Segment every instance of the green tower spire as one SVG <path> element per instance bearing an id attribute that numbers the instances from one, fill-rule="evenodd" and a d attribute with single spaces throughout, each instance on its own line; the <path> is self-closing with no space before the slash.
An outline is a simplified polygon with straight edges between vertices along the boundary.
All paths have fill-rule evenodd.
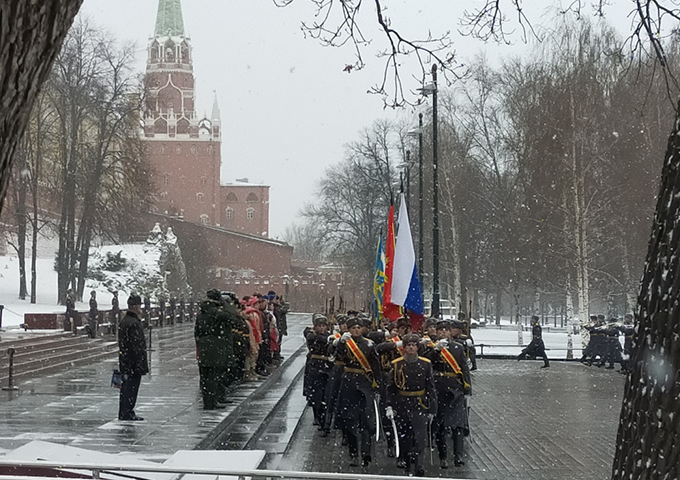
<path id="1" fill-rule="evenodd" d="M 159 0 L 157 16 L 155 28 L 155 36 L 164 36 L 168 35 L 173 36 L 184 36 L 183 18 L 180 0 Z"/>

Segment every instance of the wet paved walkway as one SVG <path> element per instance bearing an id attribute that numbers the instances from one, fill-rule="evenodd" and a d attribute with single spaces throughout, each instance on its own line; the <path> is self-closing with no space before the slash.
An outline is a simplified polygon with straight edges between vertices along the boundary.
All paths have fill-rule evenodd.
<path id="1" fill-rule="evenodd" d="M 0 391 L 0 454 L 37 439 L 110 453 L 128 453 L 139 459 L 163 461 L 178 449 L 211 448 L 224 449 L 245 448 L 267 450 L 267 456 L 262 467 L 285 470 L 352 471 L 339 435 L 322 438 L 311 424 L 311 415 L 302 396 L 301 369 L 304 365 L 305 351 L 301 331 L 310 321 L 310 315 L 289 315 L 290 336 L 285 338 L 282 348 L 286 360 L 279 372 L 267 381 L 241 385 L 232 395 L 229 407 L 221 411 L 203 411 L 199 392 L 192 323 L 154 330 L 150 375 L 144 377 L 136 411 L 147 420 L 143 422 L 120 422 L 116 419 L 119 392 L 109 386 L 112 369 L 117 365 L 114 359 L 21 383 L 19 392 Z M 613 371 L 587 367 L 578 363 L 552 362 L 550 369 L 540 369 L 541 362 L 521 361 L 479 360 L 480 369 L 474 373 L 474 389 L 467 463 L 466 467 L 441 470 L 426 463 L 426 475 L 454 478 L 506 479 L 609 479 L 624 378 Z M 402 474 L 385 454 L 384 443 L 379 443 L 375 462 L 367 473 Z"/>
<path id="2" fill-rule="evenodd" d="M 480 369 L 473 373 L 473 394 L 471 420 L 472 435 L 466 440 L 467 465 L 439 470 L 437 452 L 433 454 L 435 466 L 429 466 L 429 452 L 425 461 L 426 475 L 453 478 L 550 480 L 610 479 L 616 434 L 625 378 L 614 371 L 585 366 L 579 363 L 552 362 L 550 369 L 539 369 L 542 362 L 487 360 L 479 360 Z M 339 433 L 323 438 L 312 424 L 312 413 L 307 409 L 284 458 L 277 467 L 283 470 L 345 472 L 359 469 L 349 466 L 349 458 Z M 365 473 L 401 475 L 403 471 L 395 467 L 393 459 L 387 457 L 385 442 L 379 442 L 376 452 L 376 460 Z"/>
<path id="3" fill-rule="evenodd" d="M 311 315 L 290 314 L 288 318 L 290 336 L 283 338 L 282 351 L 285 361 L 281 368 L 282 380 L 277 382 L 276 375 L 264 382 L 244 383 L 231 394 L 229 406 L 225 410 L 203 411 L 198 384 L 198 373 L 193 335 L 193 323 L 154 329 L 152 333 L 153 350 L 150 354 L 150 374 L 143 378 L 135 411 L 146 420 L 142 422 L 122 422 L 117 420 L 118 402 L 118 390 L 110 387 L 111 372 L 117 365 L 117 358 L 19 383 L 20 390 L 16 392 L 0 391 L 0 454 L 25 444 L 32 440 L 42 440 L 110 453 L 130 453 L 141 459 L 162 461 L 179 449 L 195 449 L 210 436 L 224 421 L 231 422 L 230 414 L 243 411 L 241 405 L 248 399 L 248 417 L 261 419 L 266 417 L 278 399 L 272 398 L 272 392 L 282 394 L 281 384 L 290 385 L 294 369 L 299 368 L 300 349 L 303 345 L 302 329 L 311 323 Z M 241 440 L 245 443 L 250 437 L 246 436 L 223 448 L 242 448 Z"/>

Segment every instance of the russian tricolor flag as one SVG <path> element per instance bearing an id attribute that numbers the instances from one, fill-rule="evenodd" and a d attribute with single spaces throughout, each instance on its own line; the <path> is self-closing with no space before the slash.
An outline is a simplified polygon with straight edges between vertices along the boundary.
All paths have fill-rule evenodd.
<path id="1" fill-rule="evenodd" d="M 418 274 L 416 259 L 404 194 L 400 193 L 400 208 L 397 222 L 398 226 L 391 279 L 391 303 L 401 306 L 410 311 L 413 329 L 416 330 L 420 327 L 412 320 L 422 321 L 423 309 L 422 292 Z"/>

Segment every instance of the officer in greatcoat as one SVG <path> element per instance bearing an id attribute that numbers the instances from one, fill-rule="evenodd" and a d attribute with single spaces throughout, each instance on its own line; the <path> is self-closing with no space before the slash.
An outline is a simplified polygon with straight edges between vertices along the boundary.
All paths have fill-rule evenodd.
<path id="1" fill-rule="evenodd" d="M 457 342 L 450 340 L 451 327 L 455 325 L 456 329 L 463 329 L 462 322 L 458 321 L 450 322 L 441 320 L 437 325 L 437 336 L 439 340 L 424 355 L 431 360 L 434 374 L 434 380 L 437 392 L 438 406 L 434 429 L 436 433 L 435 437 L 439 456 L 440 468 L 448 468 L 447 451 L 447 432 L 451 433 L 453 441 L 454 465 L 459 466 L 464 465 L 464 438 L 469 432 L 469 427 L 466 395 L 471 395 L 471 379 L 463 346 Z"/>
<path id="2" fill-rule="evenodd" d="M 544 365 L 540 368 L 545 368 L 549 367 L 549 361 L 545 350 L 545 346 L 542 337 L 542 328 L 540 324 L 540 320 L 538 316 L 534 315 L 531 317 L 532 331 L 532 340 L 528 346 L 524 348 L 517 358 L 518 361 L 525 359 L 529 356 L 532 357 L 542 357 L 544 361 Z"/>
<path id="3" fill-rule="evenodd" d="M 372 459 L 372 438 L 376 433 L 378 419 L 377 415 L 380 374 L 380 365 L 374 343 L 362 336 L 363 320 L 357 317 L 352 317 L 347 322 L 348 332 L 344 333 L 339 340 L 336 351 L 336 358 L 345 364 L 338 400 L 336 424 L 340 423 L 340 427 L 347 438 L 350 457 L 350 466 L 357 466 L 361 463 L 364 467 L 368 466 Z"/>
<path id="4" fill-rule="evenodd" d="M 424 476 L 424 469 L 422 465 L 422 457 L 425 450 L 431 443 L 431 424 L 437 413 L 438 403 L 431 362 L 428 358 L 418 356 L 420 337 L 416 334 L 407 334 L 402 339 L 405 355 L 393 361 L 393 370 L 387 390 L 387 400 L 386 415 L 390 421 L 396 422 L 401 457 L 406 461 L 407 475 Z"/>
<path id="5" fill-rule="evenodd" d="M 305 373 L 307 380 L 307 390 L 306 395 L 309 405 L 312 407 L 314 415 L 314 425 L 318 425 L 320 430 L 323 430 L 325 418 L 326 406 L 324 399 L 326 388 L 332 368 L 332 364 L 329 359 L 328 348 L 328 319 L 323 315 L 316 315 L 313 320 L 314 326 L 312 331 L 308 333 L 306 339 L 309 352 L 307 358 Z"/>
<path id="6" fill-rule="evenodd" d="M 322 432 L 322 436 L 327 436 L 330 432 L 333 418 L 338 415 L 336 405 L 344 370 L 345 364 L 343 360 L 337 358 L 335 354 L 340 337 L 347 331 L 347 315 L 341 314 L 336 316 L 337 323 L 339 331 L 329 335 L 327 339 L 329 343 L 328 347 L 329 359 L 333 360 L 333 366 L 326 387 L 324 399 L 326 406 L 326 412 Z M 346 444 L 346 438 L 344 438 L 343 444 Z"/>

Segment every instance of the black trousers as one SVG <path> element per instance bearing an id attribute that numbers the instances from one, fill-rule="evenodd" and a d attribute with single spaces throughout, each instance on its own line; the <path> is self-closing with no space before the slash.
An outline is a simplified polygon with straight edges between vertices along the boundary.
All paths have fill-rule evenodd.
<path id="1" fill-rule="evenodd" d="M 120 390 L 119 411 L 118 418 L 121 420 L 129 420 L 135 416 L 134 407 L 135 407 L 142 375 L 140 374 L 122 374 L 122 382 Z"/>

